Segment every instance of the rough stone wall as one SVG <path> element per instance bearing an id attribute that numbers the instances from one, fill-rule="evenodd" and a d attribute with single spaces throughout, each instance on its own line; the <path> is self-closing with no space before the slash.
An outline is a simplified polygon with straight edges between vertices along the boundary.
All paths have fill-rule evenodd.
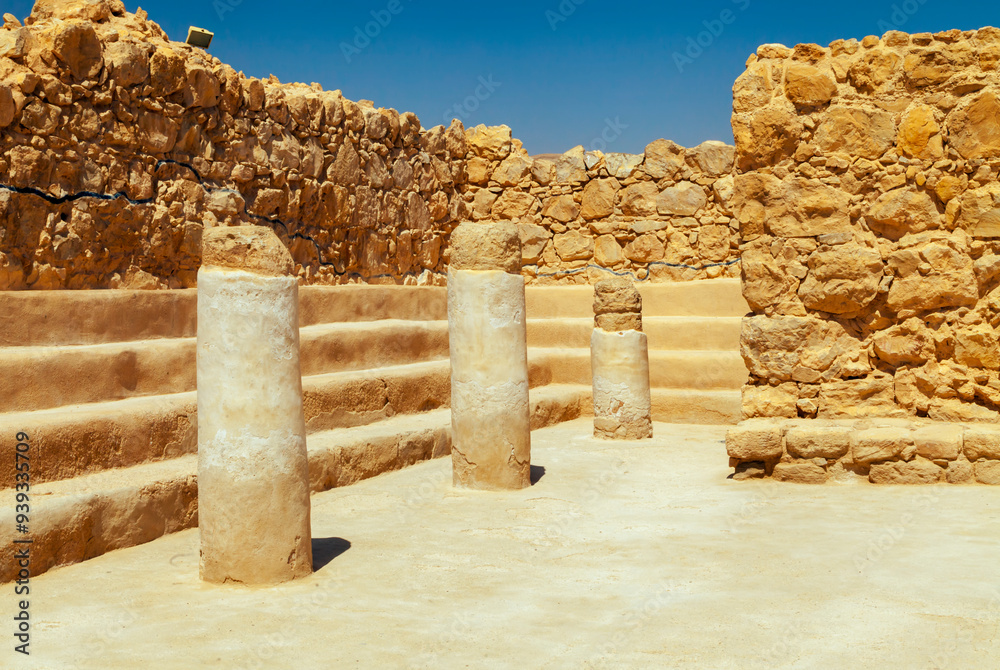
<path id="1" fill-rule="evenodd" d="M 0 35 L 0 288 L 194 287 L 203 226 L 253 224 L 271 226 L 289 247 L 302 280 L 308 283 L 375 282 L 436 283 L 445 271 L 444 246 L 462 200 L 454 195 L 464 173 L 465 135 L 460 123 L 423 132 L 416 116 L 345 99 L 339 91 L 246 77 L 201 50 L 172 41 L 142 13 L 128 14 L 120 0 L 40 0 L 23 27 L 9 14 Z"/>
<path id="2" fill-rule="evenodd" d="M 271 226 L 289 247 L 302 283 L 444 283 L 450 233 L 463 219 L 510 219 L 521 223 L 528 281 L 587 282 L 598 266 L 654 279 L 695 279 L 736 272 L 737 231 L 723 203 L 731 190 L 731 149 L 714 142 L 686 151 L 664 140 L 651 144 L 644 157 L 574 151 L 558 159 L 532 161 L 506 127 L 464 129 L 460 123 L 423 130 L 417 116 L 350 100 L 319 87 L 248 78 L 199 49 L 172 41 L 142 13 L 129 14 L 120 0 L 39 0 L 24 26 L 8 14 L 0 31 L 0 289 L 194 287 L 204 226 L 254 224 Z"/>
<path id="3" fill-rule="evenodd" d="M 922 417 L 942 421 L 1000 421 L 1000 287 L 1000 29 L 910 35 L 899 32 L 857 40 L 839 40 L 824 48 L 813 44 L 760 46 L 733 88 L 737 170 L 731 207 L 739 220 L 744 294 L 755 313 L 744 321 L 741 348 L 752 378 L 743 393 L 744 417 L 845 419 L 855 417 Z"/>
<path id="4" fill-rule="evenodd" d="M 536 283 L 586 283 L 598 280 L 610 270 L 642 280 L 679 281 L 739 275 L 737 224 L 727 206 L 732 190 L 733 147 L 712 140 L 689 150 L 663 139 L 651 143 L 642 154 L 587 152 L 580 146 L 560 156 L 531 158 L 505 126 L 470 128 L 465 199 L 473 220 L 504 219 L 518 220 L 522 238 L 524 275 Z"/>

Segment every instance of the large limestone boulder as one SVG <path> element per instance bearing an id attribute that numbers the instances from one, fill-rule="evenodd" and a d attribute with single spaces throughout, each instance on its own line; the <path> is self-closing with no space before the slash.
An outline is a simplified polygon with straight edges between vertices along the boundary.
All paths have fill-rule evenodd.
<path id="1" fill-rule="evenodd" d="M 476 155 L 491 161 L 500 161 L 504 159 L 510 154 L 512 147 L 512 136 L 511 129 L 506 125 L 488 127 L 483 124 L 465 130 L 470 151 Z"/>
<path id="2" fill-rule="evenodd" d="M 881 256 L 878 250 L 850 243 L 814 252 L 808 258 L 809 273 L 801 285 L 798 292 L 805 306 L 811 309 L 836 314 L 844 314 L 856 312 L 868 306 L 877 295 L 883 268 Z"/>
<path id="3" fill-rule="evenodd" d="M 852 156 L 875 159 L 880 157 L 893 146 L 896 135 L 896 128 L 892 114 L 883 111 L 834 105 L 826 112 L 816 132 L 815 139 L 817 146 L 826 154 L 842 152 Z"/>
<path id="4" fill-rule="evenodd" d="M 709 140 L 693 148 L 688 149 L 686 153 L 686 161 L 704 175 L 710 177 L 719 177 L 730 174 L 733 168 L 735 157 L 735 147 L 719 141 Z"/>
<path id="5" fill-rule="evenodd" d="M 918 233 L 939 227 L 943 219 L 931 197 L 924 191 L 913 189 L 896 189 L 884 194 L 875 201 L 869 210 L 867 220 L 873 231 L 890 239 L 897 240 L 907 234 Z"/>
<path id="6" fill-rule="evenodd" d="M 974 237 L 981 238 L 1000 237 L 1000 182 L 994 182 L 978 189 L 968 190 L 962 195 L 960 214 L 957 219 L 957 225 L 971 233 Z"/>
<path id="7" fill-rule="evenodd" d="M 949 116 L 947 122 L 951 143 L 965 159 L 1000 157 L 1000 101 L 993 91 L 988 91 L 957 107 Z"/>
<path id="8" fill-rule="evenodd" d="M 936 160 L 944 157 L 943 141 L 939 125 L 935 117 L 935 109 L 928 105 L 918 104 L 910 108 L 903 116 L 900 124 L 897 140 L 897 146 L 905 155 L 916 158 Z"/>
<path id="9" fill-rule="evenodd" d="M 614 213 L 616 196 L 621 187 L 616 179 L 596 179 L 589 182 L 583 190 L 582 203 L 580 214 L 587 221 L 609 217 Z"/>
<path id="10" fill-rule="evenodd" d="M 741 224 L 741 232 L 745 239 L 767 232 L 780 237 L 810 237 L 823 234 L 849 231 L 851 227 L 849 212 L 850 195 L 843 191 L 827 185 L 818 180 L 791 176 L 782 181 L 769 174 L 752 172 L 735 177 L 734 192 L 729 204 Z"/>
<path id="11" fill-rule="evenodd" d="M 833 78 L 827 73 L 806 63 L 796 62 L 790 64 L 786 71 L 784 88 L 786 96 L 796 105 L 810 107 L 826 104 L 837 95 L 837 86 Z"/>
<path id="12" fill-rule="evenodd" d="M 803 125 L 792 104 L 785 100 L 786 106 L 772 104 L 749 113 L 734 115 L 732 122 L 738 160 L 738 166 L 742 171 L 779 163 L 783 159 L 792 155 L 797 147 L 803 129 Z"/>
<path id="13" fill-rule="evenodd" d="M 683 181 L 676 185 L 665 189 L 658 196 L 656 206 L 659 213 L 663 215 L 691 216 L 707 205 L 707 197 L 703 188 L 691 182 Z"/>
<path id="14" fill-rule="evenodd" d="M 645 150 L 644 161 L 641 167 L 644 172 L 654 179 L 673 178 L 685 167 L 685 152 L 684 148 L 669 140 L 660 139 L 649 144 Z"/>

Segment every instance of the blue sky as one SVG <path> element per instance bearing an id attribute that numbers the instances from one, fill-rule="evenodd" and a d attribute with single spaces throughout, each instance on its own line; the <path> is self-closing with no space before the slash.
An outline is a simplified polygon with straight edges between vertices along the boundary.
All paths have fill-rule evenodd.
<path id="1" fill-rule="evenodd" d="M 509 125 L 531 154 L 561 152 L 579 144 L 608 151 L 641 152 L 647 143 L 662 136 L 689 147 L 708 139 L 733 140 L 729 123 L 732 84 L 757 46 L 765 42 L 827 44 L 835 39 L 880 34 L 893 27 L 912 32 L 969 29 L 1000 24 L 1000 2 L 990 1 L 902 0 L 783 2 L 760 0 L 692 0 L 685 2 L 610 2 L 603 0 L 551 0 L 488 2 L 432 2 L 428 0 L 367 0 L 325 2 L 242 0 L 150 0 L 142 5 L 173 39 L 184 40 L 189 24 L 215 31 L 212 53 L 248 75 L 265 77 L 273 73 L 283 81 L 318 82 L 328 89 L 342 89 L 350 99 L 371 99 L 378 105 L 417 113 L 426 128 L 460 115 L 467 126 L 480 123 Z M 4 0 L 4 9 L 22 18 L 29 13 L 32 2 Z"/>

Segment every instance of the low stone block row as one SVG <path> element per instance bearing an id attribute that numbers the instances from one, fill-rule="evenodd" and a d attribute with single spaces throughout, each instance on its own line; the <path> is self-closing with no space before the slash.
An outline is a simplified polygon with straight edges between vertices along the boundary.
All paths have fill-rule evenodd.
<path id="1" fill-rule="evenodd" d="M 962 424 L 898 419 L 812 420 L 750 419 L 727 431 L 726 442 L 731 467 L 735 467 L 734 480 L 771 477 L 777 480 L 813 484 L 862 478 L 876 484 L 928 484 L 944 482 L 956 484 L 1000 484 L 1000 424 Z"/>

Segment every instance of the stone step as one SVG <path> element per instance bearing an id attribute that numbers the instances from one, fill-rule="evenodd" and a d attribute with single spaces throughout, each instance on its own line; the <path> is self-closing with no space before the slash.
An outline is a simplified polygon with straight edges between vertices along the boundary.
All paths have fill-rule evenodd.
<path id="1" fill-rule="evenodd" d="M 0 412 L 30 411 L 62 406 L 193 391 L 196 386 L 196 339 L 191 337 L 89 345 L 12 347 L 0 349 Z M 380 320 L 371 322 L 322 324 L 300 328 L 302 375 L 313 375 L 337 371 L 358 370 L 448 357 L 447 321 Z M 87 384 L 66 384 L 67 379 L 87 380 Z"/>
<path id="2" fill-rule="evenodd" d="M 741 390 L 705 390 L 653 388 L 651 394 L 653 420 L 666 423 L 713 425 L 736 425 L 742 418 Z"/>
<path id="3" fill-rule="evenodd" d="M 197 525 L 197 455 L 189 454 L 163 461 L 141 464 L 32 486 L 30 525 L 32 576 L 39 575 L 54 567 L 76 563 L 113 551 L 147 542 L 169 533 Z M 315 492 L 346 485 L 450 452 L 450 410 L 438 410 L 416 415 L 399 415 L 376 424 L 323 432 L 307 437 L 311 488 Z M 580 417 L 582 393 L 577 387 L 547 386 L 531 390 L 532 429 Z M 16 533 L 13 505 L 0 507 L 0 542 L 9 547 L 15 539 L 25 539 Z M 6 560 L 0 567 L 0 582 L 11 582 L 16 576 L 16 562 Z M 0 497 L 13 499 L 13 490 L 0 490 Z M 36 450 L 40 443 L 32 438 Z"/>
<path id="4" fill-rule="evenodd" d="M 0 322 L 0 347 L 95 344 L 165 338 L 192 337 L 196 336 L 197 292 L 194 288 L 167 291 L 105 290 L 0 291 L 0 312 L 7 317 Z M 300 287 L 300 325 L 305 326 L 335 322 L 362 322 L 390 319 L 425 321 L 447 320 L 446 289 L 439 287 L 423 287 L 353 285 L 332 287 Z"/>
<path id="5" fill-rule="evenodd" d="M 742 419 L 741 391 L 735 390 L 706 390 L 651 388 L 652 418 L 657 422 L 683 424 L 718 425 L 737 425 Z M 583 415 L 593 416 L 591 387 L 583 385 L 566 385 L 566 387 L 576 389 L 582 398 Z"/>
<path id="6" fill-rule="evenodd" d="M 740 279 L 727 279 L 666 283 L 638 283 L 637 287 L 642 295 L 644 316 L 701 316 L 742 317 L 750 311 L 741 291 Z M 591 318 L 593 314 L 593 287 L 589 285 L 576 286 L 530 286 L 526 288 L 527 312 L 529 318 Z"/>
<path id="7" fill-rule="evenodd" d="M 37 482 L 57 481 L 113 468 L 124 467 L 195 453 L 197 449 L 197 394 L 191 392 L 73 405 L 34 411 L 0 413 L 0 435 L 28 434 L 40 455 L 32 465 L 32 481 Z M 371 369 L 303 377 L 304 409 L 309 433 L 372 424 L 404 414 L 409 415 L 448 407 L 450 403 L 450 363 L 445 359 Z M 529 378 L 533 388 L 548 384 L 553 376 L 547 364 L 534 362 L 529 365 Z M 0 458 L 13 462 L 15 442 L 0 439 Z M 0 469 L 0 487 L 13 486 L 14 469 Z"/>
<path id="8" fill-rule="evenodd" d="M 651 350 L 649 354 L 651 388 L 710 390 L 739 390 L 747 382 L 748 372 L 739 351 L 673 351 Z M 549 367 L 552 374 L 551 383 L 588 385 L 592 384 L 590 353 L 589 349 L 579 348 L 529 348 L 529 360 Z"/>
<path id="9" fill-rule="evenodd" d="M 663 317 L 643 316 L 643 329 L 648 338 L 650 350 L 720 350 L 739 351 L 740 335 L 742 319 L 738 317 L 711 317 L 689 316 Z M 580 318 L 529 319 L 527 323 L 528 345 L 534 347 L 566 347 L 589 348 L 591 335 L 594 327 L 594 318 Z"/>

